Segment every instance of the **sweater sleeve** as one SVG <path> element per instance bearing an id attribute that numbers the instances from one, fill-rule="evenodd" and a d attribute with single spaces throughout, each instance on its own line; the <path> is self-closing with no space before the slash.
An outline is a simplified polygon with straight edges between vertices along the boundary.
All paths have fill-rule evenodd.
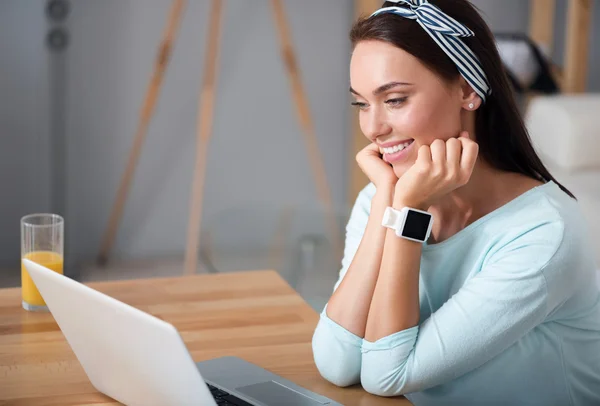
<path id="1" fill-rule="evenodd" d="M 331 320 L 327 315 L 327 306 L 325 306 L 313 336 L 312 343 L 314 360 L 320 373 L 325 379 L 338 386 L 347 386 L 359 383 L 360 379 L 362 338 L 355 335 Z M 344 277 L 357 251 L 367 225 L 370 209 L 371 195 L 374 191 L 374 185 L 370 184 L 359 193 L 346 227 L 344 254 L 338 280 L 334 287 L 334 292 Z"/>
<path id="2" fill-rule="evenodd" d="M 532 226 L 489 256 L 479 272 L 468 280 L 447 302 L 420 325 L 382 338 L 373 343 L 363 339 L 362 350 L 361 381 L 366 391 L 383 396 L 392 396 L 421 391 L 455 379 L 480 366 L 503 352 L 545 319 L 550 310 L 548 306 L 548 290 L 544 274 L 549 268 L 564 267 L 564 263 L 556 258 L 556 253 L 562 241 L 564 228 L 563 223 L 559 220 Z"/>

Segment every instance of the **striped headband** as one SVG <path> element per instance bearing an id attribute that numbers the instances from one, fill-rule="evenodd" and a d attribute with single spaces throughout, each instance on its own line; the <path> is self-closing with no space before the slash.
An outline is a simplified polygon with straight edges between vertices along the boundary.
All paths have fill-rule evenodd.
<path id="1" fill-rule="evenodd" d="M 385 7 L 374 12 L 371 16 L 387 13 L 392 13 L 410 19 L 414 19 L 440 47 L 456 65 L 459 72 L 481 98 L 484 103 L 487 95 L 491 94 L 491 89 L 484 71 L 477 57 L 473 52 L 459 37 L 467 37 L 474 36 L 473 32 L 467 27 L 446 14 L 441 9 L 425 0 L 387 0 L 391 2 L 405 5 L 409 7 Z"/>

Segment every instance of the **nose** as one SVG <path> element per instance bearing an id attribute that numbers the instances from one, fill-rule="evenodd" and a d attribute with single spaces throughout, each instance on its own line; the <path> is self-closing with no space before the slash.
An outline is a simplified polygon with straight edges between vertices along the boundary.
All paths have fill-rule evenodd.
<path id="1" fill-rule="evenodd" d="M 391 131 L 391 127 L 388 122 L 385 112 L 380 109 L 372 108 L 371 109 L 360 114 L 360 126 L 363 133 L 371 142 L 375 142 L 378 137 L 389 134 Z"/>

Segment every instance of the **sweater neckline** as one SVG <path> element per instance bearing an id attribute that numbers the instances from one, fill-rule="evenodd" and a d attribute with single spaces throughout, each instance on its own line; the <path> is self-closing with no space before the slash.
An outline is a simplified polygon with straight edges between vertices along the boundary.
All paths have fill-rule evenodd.
<path id="1" fill-rule="evenodd" d="M 458 232 L 441 242 L 433 244 L 423 243 L 423 250 L 432 250 L 444 247 L 460 239 L 469 234 L 480 225 L 488 221 L 519 204 L 529 196 L 547 188 L 554 187 L 555 183 L 552 181 L 548 181 L 548 182 L 534 187 L 517 196 L 511 200 L 487 214 L 481 217 Z"/>

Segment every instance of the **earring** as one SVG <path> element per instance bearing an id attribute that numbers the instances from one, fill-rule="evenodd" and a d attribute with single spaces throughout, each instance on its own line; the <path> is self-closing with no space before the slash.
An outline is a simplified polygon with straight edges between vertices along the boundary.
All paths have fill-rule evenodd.
<path id="1" fill-rule="evenodd" d="M 471 103 L 468 105 L 469 109 L 473 109 L 474 108 L 474 104 L 472 103 Z"/>

